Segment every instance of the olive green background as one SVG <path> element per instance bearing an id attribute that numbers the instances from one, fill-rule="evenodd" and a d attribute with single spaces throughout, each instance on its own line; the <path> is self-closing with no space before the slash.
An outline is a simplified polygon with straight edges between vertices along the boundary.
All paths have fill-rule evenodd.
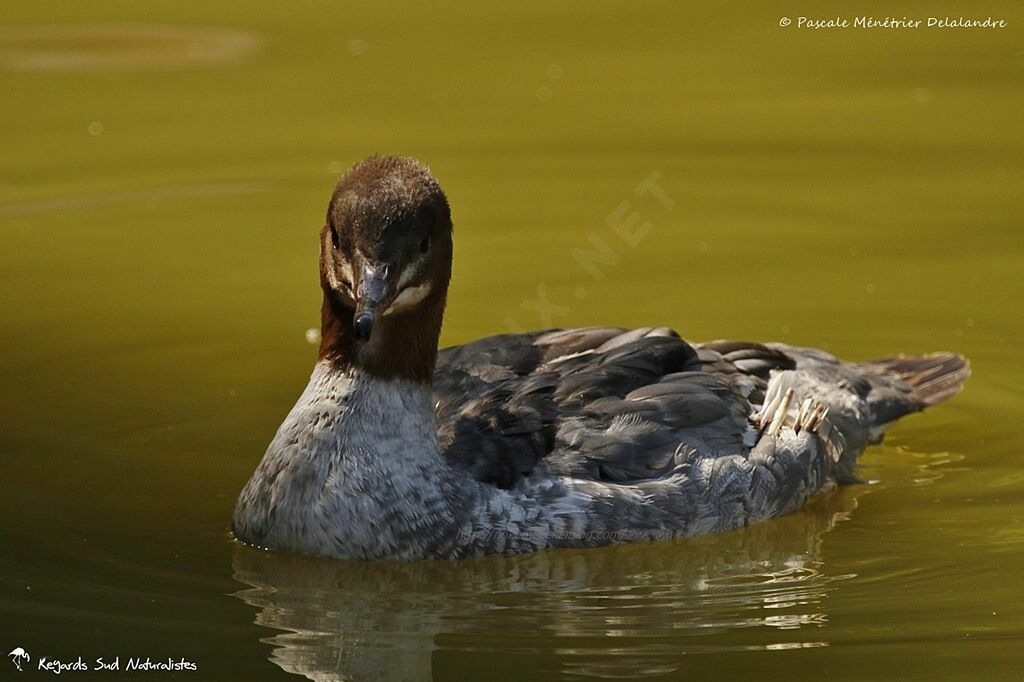
<path id="1" fill-rule="evenodd" d="M 200 667 L 183 679 L 277 678 L 300 669 L 316 679 L 496 679 L 602 676 L 726 679 L 1020 679 L 1024 672 L 1024 475 L 1021 462 L 1024 219 L 1024 12 L 1016 3 L 657 3 L 515 4 L 212 3 L 187 1 L 4 3 L 0 26 L 0 646 L 41 657 L 187 657 Z M 825 496 L 807 511 L 741 532 L 697 540 L 447 564 L 367 565 L 279 556 L 238 547 L 227 534 L 232 502 L 308 377 L 316 351 L 305 335 L 318 324 L 317 235 L 334 181 L 354 161 L 375 152 L 413 155 L 430 164 L 453 204 L 457 252 L 443 344 L 512 329 L 596 324 L 669 325 L 691 340 L 731 337 L 815 345 L 850 359 L 954 349 L 971 357 L 975 377 L 952 403 L 901 423 L 862 459 L 865 484 Z M 995 16 L 1007 29 L 807 30 L 779 23 L 800 16 Z M 605 252 L 596 272 L 580 264 L 587 250 Z M 656 181 L 664 194 L 637 192 L 644 179 Z M 611 224 L 631 220 L 628 242 Z"/>

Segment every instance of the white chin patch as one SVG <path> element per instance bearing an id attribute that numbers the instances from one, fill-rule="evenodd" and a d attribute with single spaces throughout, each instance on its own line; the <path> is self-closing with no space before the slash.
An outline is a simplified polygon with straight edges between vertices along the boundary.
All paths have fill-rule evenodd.
<path id="1" fill-rule="evenodd" d="M 386 317 L 396 312 L 401 312 L 411 308 L 423 301 L 430 292 L 430 286 L 428 282 L 418 286 L 403 289 L 388 307 L 382 315 Z"/>

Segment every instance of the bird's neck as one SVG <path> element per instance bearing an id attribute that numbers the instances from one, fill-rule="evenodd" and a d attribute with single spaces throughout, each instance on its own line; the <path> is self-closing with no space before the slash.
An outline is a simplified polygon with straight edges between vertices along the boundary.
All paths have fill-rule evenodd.
<path id="1" fill-rule="evenodd" d="M 324 433 L 338 440 L 336 446 L 329 449 L 330 455 L 340 452 L 352 462 L 383 470 L 393 465 L 404 466 L 404 461 L 433 462 L 440 458 L 437 435 L 437 425 L 430 385 L 400 378 L 381 378 L 357 368 L 343 369 L 330 362 L 319 362 L 310 381 L 311 394 L 302 398 L 323 411 L 333 423 Z"/>
<path id="2" fill-rule="evenodd" d="M 321 313 L 321 341 L 318 360 L 328 362 L 341 371 L 356 372 L 384 380 L 394 379 L 423 385 L 428 394 L 432 381 L 444 309 L 444 295 L 434 300 L 428 299 L 415 309 L 385 315 L 378 319 L 369 340 L 364 341 L 356 338 L 353 322 L 354 310 L 325 291 Z"/>

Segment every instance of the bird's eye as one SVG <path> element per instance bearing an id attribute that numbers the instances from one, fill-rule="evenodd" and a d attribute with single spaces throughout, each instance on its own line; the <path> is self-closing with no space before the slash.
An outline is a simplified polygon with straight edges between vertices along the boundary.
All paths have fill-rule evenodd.
<path id="1" fill-rule="evenodd" d="M 424 254 L 429 250 L 430 243 L 430 239 L 429 235 L 423 238 L 420 244 L 420 252 Z"/>
<path id="2" fill-rule="evenodd" d="M 332 225 L 330 229 L 331 233 L 331 237 L 333 248 L 337 250 L 339 247 L 339 238 L 338 233 L 336 228 Z"/>

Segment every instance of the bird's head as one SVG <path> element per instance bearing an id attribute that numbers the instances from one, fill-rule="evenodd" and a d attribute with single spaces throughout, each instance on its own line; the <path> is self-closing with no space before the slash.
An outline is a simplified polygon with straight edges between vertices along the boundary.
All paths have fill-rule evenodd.
<path id="1" fill-rule="evenodd" d="M 332 196 L 320 240 L 320 275 L 324 298 L 321 357 L 357 366 L 375 375 L 430 381 L 452 265 L 452 222 L 446 197 L 426 166 L 408 157 L 370 157 L 350 169 L 340 180 Z"/>

